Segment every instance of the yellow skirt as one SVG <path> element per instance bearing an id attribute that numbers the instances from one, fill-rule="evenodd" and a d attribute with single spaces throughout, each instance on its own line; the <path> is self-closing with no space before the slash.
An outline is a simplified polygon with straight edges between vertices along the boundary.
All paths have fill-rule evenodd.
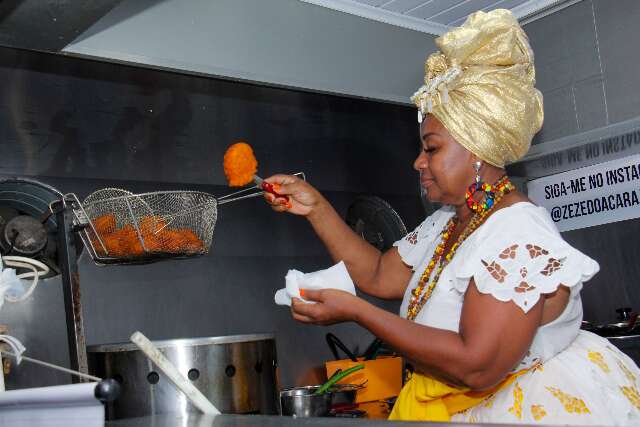
<path id="1" fill-rule="evenodd" d="M 472 391 L 468 388 L 461 388 L 452 386 L 425 375 L 414 373 L 402 389 L 390 415 L 388 420 L 417 421 L 450 421 L 452 415 L 470 408 L 478 404 L 491 395 L 510 384 L 519 376 L 529 370 L 523 370 L 510 375 L 497 385 L 488 390 L 480 391 Z"/>

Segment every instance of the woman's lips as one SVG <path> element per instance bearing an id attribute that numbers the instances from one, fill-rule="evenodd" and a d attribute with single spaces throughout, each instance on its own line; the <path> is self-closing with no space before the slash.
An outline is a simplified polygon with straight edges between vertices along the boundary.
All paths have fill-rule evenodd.
<path id="1" fill-rule="evenodd" d="M 423 188 L 427 188 L 429 187 L 435 182 L 434 179 L 428 178 L 422 178 L 421 181 L 421 185 Z"/>

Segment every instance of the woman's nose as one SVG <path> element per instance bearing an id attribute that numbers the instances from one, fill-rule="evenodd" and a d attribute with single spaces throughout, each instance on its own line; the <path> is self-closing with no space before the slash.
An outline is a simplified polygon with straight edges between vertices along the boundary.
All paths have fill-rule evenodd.
<path id="1" fill-rule="evenodd" d="M 413 166 L 416 171 L 420 171 L 426 168 L 428 163 L 428 159 L 426 154 L 422 149 L 419 154 L 414 161 Z"/>

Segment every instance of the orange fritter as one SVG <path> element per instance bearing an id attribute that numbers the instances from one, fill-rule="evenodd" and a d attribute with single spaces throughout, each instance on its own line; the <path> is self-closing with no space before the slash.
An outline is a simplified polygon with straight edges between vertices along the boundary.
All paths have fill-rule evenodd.
<path id="1" fill-rule="evenodd" d="M 251 182 L 257 170 L 257 161 L 250 145 L 244 142 L 238 142 L 230 146 L 227 150 L 224 156 L 223 166 L 226 177 L 230 186 L 235 187 L 243 186 Z"/>
<path id="2" fill-rule="evenodd" d="M 154 216 L 146 216 L 140 219 L 139 223 L 140 233 L 147 251 L 143 248 L 137 229 L 131 224 L 127 224 L 117 230 L 114 215 L 105 215 L 94 219 L 94 225 L 108 252 L 107 254 L 94 235 L 91 240 L 98 255 L 120 258 L 133 258 L 145 255 L 146 252 L 159 253 L 190 254 L 204 251 L 204 244 L 191 229 L 169 229 L 166 222 L 162 217 Z"/>

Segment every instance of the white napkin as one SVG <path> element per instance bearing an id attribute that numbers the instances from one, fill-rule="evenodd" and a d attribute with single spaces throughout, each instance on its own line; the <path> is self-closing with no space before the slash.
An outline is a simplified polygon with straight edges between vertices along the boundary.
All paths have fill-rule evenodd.
<path id="1" fill-rule="evenodd" d="M 17 277 L 16 270 L 12 268 L 3 268 L 2 258 L 0 256 L 0 308 L 2 307 L 5 300 L 17 300 L 20 295 L 24 295 L 25 289 L 21 280 Z"/>
<path id="2" fill-rule="evenodd" d="M 301 299 L 306 302 L 310 303 L 313 301 L 306 301 L 300 297 L 300 289 L 309 289 L 313 290 L 326 289 L 336 289 L 345 291 L 355 295 L 356 293 L 354 284 L 350 277 L 343 261 L 327 269 L 305 274 L 297 270 L 289 270 L 285 278 L 286 283 L 286 287 L 277 291 L 275 295 L 275 304 L 291 306 L 291 298 L 295 297 Z"/>

